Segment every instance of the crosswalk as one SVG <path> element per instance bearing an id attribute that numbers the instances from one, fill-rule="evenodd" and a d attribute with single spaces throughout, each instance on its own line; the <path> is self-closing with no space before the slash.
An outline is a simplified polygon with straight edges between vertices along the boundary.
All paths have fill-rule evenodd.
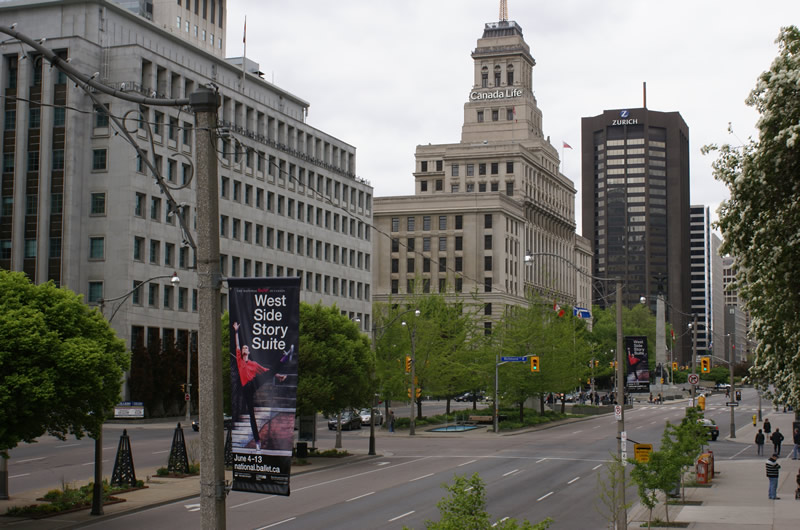
<path id="1" fill-rule="evenodd" d="M 687 405 L 682 405 L 678 406 L 674 405 L 646 405 L 642 406 L 634 406 L 633 410 L 685 410 Z M 730 411 L 730 406 L 720 405 L 714 405 L 710 406 L 706 406 L 705 411 L 723 410 Z M 736 410 L 741 412 L 748 411 L 758 412 L 758 406 L 746 407 L 739 406 Z"/>

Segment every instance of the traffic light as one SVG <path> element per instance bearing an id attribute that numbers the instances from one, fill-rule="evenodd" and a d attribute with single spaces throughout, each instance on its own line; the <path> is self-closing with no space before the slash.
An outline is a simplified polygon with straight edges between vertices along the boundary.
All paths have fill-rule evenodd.
<path id="1" fill-rule="evenodd" d="M 406 356 L 405 359 L 405 373 L 410 373 L 411 371 L 411 366 L 412 361 L 410 356 Z"/>
<path id="2" fill-rule="evenodd" d="M 705 357 L 701 358 L 701 369 L 703 373 L 709 373 L 710 371 L 710 358 L 708 357 Z"/>
<path id="3" fill-rule="evenodd" d="M 185 393 L 186 389 L 186 385 L 187 384 L 183 383 L 179 386 L 181 387 L 181 392 Z"/>
<path id="4" fill-rule="evenodd" d="M 415 391 L 416 398 L 420 398 L 421 396 L 421 388 L 416 386 Z M 411 396 L 411 391 L 410 387 L 407 391 L 407 394 L 410 399 Z"/>
<path id="5" fill-rule="evenodd" d="M 672 368 L 673 370 L 677 370 L 678 368 L 678 363 L 676 362 L 672 362 Z"/>
<path id="6" fill-rule="evenodd" d="M 595 362 L 594 360 L 595 366 L 599 366 L 599 362 L 600 362 L 599 360 L 595 360 Z"/>
<path id="7" fill-rule="evenodd" d="M 530 358 L 530 362 L 531 372 L 539 372 L 539 357 L 537 356 L 531 356 Z"/>

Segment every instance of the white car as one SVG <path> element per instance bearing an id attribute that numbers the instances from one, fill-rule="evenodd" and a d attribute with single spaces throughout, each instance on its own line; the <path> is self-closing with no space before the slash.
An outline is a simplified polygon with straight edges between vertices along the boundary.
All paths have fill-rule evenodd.
<path id="1" fill-rule="evenodd" d="M 369 408 L 364 408 L 359 411 L 359 415 L 361 418 L 362 425 L 370 425 L 371 417 Z M 380 427 L 383 423 L 383 416 L 380 410 L 376 408 L 377 409 L 372 409 L 375 415 L 375 425 Z"/>

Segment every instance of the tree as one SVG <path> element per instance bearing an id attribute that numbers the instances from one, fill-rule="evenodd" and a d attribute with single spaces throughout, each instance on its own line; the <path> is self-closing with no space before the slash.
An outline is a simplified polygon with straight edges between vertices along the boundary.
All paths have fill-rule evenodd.
<path id="1" fill-rule="evenodd" d="M 360 332 L 356 324 L 343 315 L 335 305 L 330 307 L 300 303 L 299 374 L 297 405 L 299 415 L 310 415 L 318 411 L 329 415 L 350 407 L 360 407 L 370 403 L 373 390 L 372 374 L 374 369 L 374 359 L 367 337 Z"/>
<path id="2" fill-rule="evenodd" d="M 665 501 L 665 513 L 666 521 L 669 522 L 668 503 L 668 493 L 679 483 L 682 473 L 682 469 L 669 450 L 662 447 L 662 450 L 651 452 L 648 462 L 641 462 L 630 460 L 634 467 L 631 473 L 631 478 L 637 485 L 638 493 L 642 504 L 649 509 L 648 528 L 652 520 L 652 510 L 657 505 L 658 499 L 657 492 L 663 492 Z"/>
<path id="3" fill-rule="evenodd" d="M 22 442 L 29 442 L 46 433 L 64 440 L 69 433 L 79 438 L 86 434 L 94 438 L 100 432 L 105 416 L 119 401 L 123 374 L 129 364 L 124 342 L 116 337 L 114 331 L 100 313 L 84 304 L 80 296 L 66 289 L 57 288 L 52 282 L 34 286 L 23 273 L 0 270 L 0 455 L 7 459 L 8 451 Z"/>
<path id="4" fill-rule="evenodd" d="M 776 399 L 793 405 L 796 410 L 800 409 L 800 321 L 797 317 L 797 309 L 800 305 L 800 182 L 800 94 L 797 87 L 800 70 L 800 32 L 796 26 L 781 28 L 778 40 L 779 53 L 768 71 L 762 73 L 745 103 L 756 109 L 760 115 L 757 125 L 759 133 L 757 140 L 751 139 L 740 148 L 728 145 L 704 147 L 704 152 L 717 150 L 720 156 L 713 164 L 715 178 L 726 183 L 731 197 L 720 206 L 718 224 L 724 239 L 720 251 L 736 257 L 737 272 L 735 286 L 753 318 L 752 333 L 758 344 L 753 366 L 750 371 L 751 379 L 759 385 L 773 384 Z"/>
<path id="5" fill-rule="evenodd" d="M 546 530 L 552 521 L 549 517 L 538 524 L 532 524 L 526 520 L 520 525 L 513 519 L 507 519 L 490 524 L 490 516 L 486 511 L 486 496 L 485 485 L 476 472 L 471 478 L 455 475 L 453 485 L 443 484 L 442 487 L 450 494 L 438 502 L 437 506 L 440 512 L 440 521 L 426 521 L 426 528 L 430 530 L 482 530 L 493 528 L 508 530 L 520 529 L 525 530 Z"/>

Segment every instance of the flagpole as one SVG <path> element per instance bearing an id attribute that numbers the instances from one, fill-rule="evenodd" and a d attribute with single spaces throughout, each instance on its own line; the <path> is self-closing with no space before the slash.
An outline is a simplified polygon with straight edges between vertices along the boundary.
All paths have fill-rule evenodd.
<path id="1" fill-rule="evenodd" d="M 244 94 L 245 79 L 246 71 L 246 15 L 244 21 L 243 44 L 242 69 L 242 76 L 241 89 Z"/>

